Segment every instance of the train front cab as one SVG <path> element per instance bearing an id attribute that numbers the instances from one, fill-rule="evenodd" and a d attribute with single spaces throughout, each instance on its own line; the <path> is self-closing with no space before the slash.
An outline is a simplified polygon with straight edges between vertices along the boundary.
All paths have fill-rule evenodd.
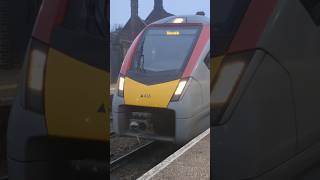
<path id="1" fill-rule="evenodd" d="M 208 97 L 210 92 L 209 89 L 209 52 L 210 48 L 209 31 L 210 30 L 208 18 L 196 15 L 194 16 L 174 16 L 166 18 L 152 24 L 140 33 L 129 49 L 122 66 L 118 83 L 118 90 L 113 98 L 112 110 L 113 120 L 113 129 L 118 133 L 122 135 L 137 136 L 156 140 L 169 141 L 179 144 L 183 144 L 203 131 L 209 128 L 209 101 Z"/>
<path id="2" fill-rule="evenodd" d="M 313 164 L 319 161 L 320 155 L 320 116 L 319 111 L 320 73 L 320 25 L 319 14 L 320 2 L 304 0 L 248 0 L 240 1 L 233 0 L 229 1 L 215 1 L 214 6 L 217 10 L 215 16 L 213 43 L 214 55 L 212 66 L 211 107 L 212 145 L 212 173 L 213 179 L 268 179 L 291 179 Z M 228 7 L 233 5 L 233 10 L 228 12 Z"/>
<path id="3" fill-rule="evenodd" d="M 35 25 L 22 70 L 16 98 L 10 114 L 8 129 L 8 168 L 10 180 L 36 180 L 69 178 L 66 174 L 71 173 L 68 160 L 96 159 L 105 161 L 108 155 L 107 148 L 109 133 L 108 113 L 107 109 L 108 102 L 109 76 L 106 55 L 107 49 L 105 35 L 107 26 L 103 14 L 106 8 L 106 1 L 102 0 L 97 1 L 73 0 L 44 0 Z"/>

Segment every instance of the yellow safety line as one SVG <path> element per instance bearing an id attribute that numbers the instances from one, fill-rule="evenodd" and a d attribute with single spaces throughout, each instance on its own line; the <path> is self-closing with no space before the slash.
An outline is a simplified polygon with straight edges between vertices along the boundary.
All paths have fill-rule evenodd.
<path id="1" fill-rule="evenodd" d="M 15 89 L 17 86 L 17 84 L 12 84 L 8 85 L 2 85 L 0 86 L 0 90 L 6 90 Z"/>

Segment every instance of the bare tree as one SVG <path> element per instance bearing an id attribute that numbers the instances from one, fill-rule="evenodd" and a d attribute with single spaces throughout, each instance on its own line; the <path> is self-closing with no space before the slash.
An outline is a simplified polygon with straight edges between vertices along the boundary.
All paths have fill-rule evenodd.
<path id="1" fill-rule="evenodd" d="M 123 29 L 123 25 L 119 24 L 114 24 L 111 30 L 111 32 L 118 32 Z"/>

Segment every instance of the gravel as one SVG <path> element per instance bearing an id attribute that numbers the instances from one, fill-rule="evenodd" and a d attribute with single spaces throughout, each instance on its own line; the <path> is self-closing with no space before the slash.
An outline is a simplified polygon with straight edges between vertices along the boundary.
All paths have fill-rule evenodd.
<path id="1" fill-rule="evenodd" d="M 142 145 L 147 143 L 151 141 L 149 140 L 143 139 L 139 139 L 132 137 L 123 137 L 115 135 L 110 137 L 110 159 L 111 161 L 115 160 L 120 157 L 128 153 Z"/>
<path id="2" fill-rule="evenodd" d="M 139 178 L 141 176 L 149 170 L 155 166 L 178 149 L 178 147 L 177 147 L 171 143 L 159 142 L 154 142 L 147 152 L 142 152 L 144 153 L 139 156 L 135 157 L 128 162 L 120 168 L 117 169 L 111 172 L 110 177 L 111 180 L 130 180 Z"/>

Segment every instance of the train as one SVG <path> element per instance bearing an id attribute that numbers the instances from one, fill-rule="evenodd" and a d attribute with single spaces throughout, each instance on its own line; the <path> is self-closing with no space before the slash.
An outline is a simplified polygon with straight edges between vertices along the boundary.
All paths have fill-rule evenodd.
<path id="1" fill-rule="evenodd" d="M 18 1 L 12 0 L 3 0 L 0 4 L 0 22 L 1 26 L 0 35 L 0 60 L 1 82 L 0 99 L 1 103 L 0 108 L 0 155 L 0 179 L 6 172 L 6 161 L 7 157 L 6 152 L 6 141 L 7 123 L 12 102 L 15 96 L 15 84 L 18 76 L 22 58 L 28 42 L 34 22 L 37 13 L 41 4 L 40 0 L 19 0 L 19 6 L 16 5 Z M 3 88 L 5 84 L 8 88 Z M 7 74 L 2 72 L 9 72 Z"/>
<path id="2" fill-rule="evenodd" d="M 108 29 L 108 1 L 104 0 L 43 0 L 29 42 L 18 85 L 16 98 L 12 106 L 8 124 L 7 140 L 8 176 L 10 180 L 20 179 L 31 180 L 56 179 L 71 178 L 66 175 L 71 172 L 66 170 L 74 160 L 92 159 L 105 161 L 110 156 L 107 152 L 109 140 L 109 95 L 108 91 L 109 87 L 109 65 L 107 57 L 107 45 L 106 40 Z"/>
<path id="3" fill-rule="evenodd" d="M 319 74 L 320 64 L 320 1 L 300 0 L 222 0 L 213 2 L 213 58 L 211 64 L 211 122 L 211 178 L 218 180 L 253 179 L 280 180 L 293 179 L 320 160 L 320 148 L 319 143 L 320 135 L 319 106 L 320 78 Z"/>
<path id="4" fill-rule="evenodd" d="M 149 25 L 140 32 L 131 45 L 124 59 L 120 72 L 117 84 L 117 89 L 113 97 L 112 106 L 112 126 L 115 133 L 125 136 L 144 138 L 153 140 L 170 142 L 178 145 L 182 145 L 210 127 L 210 84 L 210 20 L 202 14 L 197 15 L 193 15 L 171 16 L 157 21 Z"/>

